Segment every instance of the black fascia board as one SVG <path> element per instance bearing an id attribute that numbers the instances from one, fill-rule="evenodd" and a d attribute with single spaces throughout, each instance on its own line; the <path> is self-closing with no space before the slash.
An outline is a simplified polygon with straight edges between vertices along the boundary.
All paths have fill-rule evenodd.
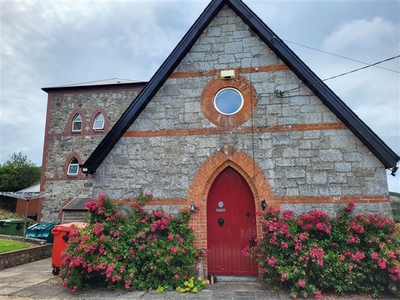
<path id="1" fill-rule="evenodd" d="M 263 21 L 240 0 L 213 0 L 206 8 L 154 75 L 106 136 L 96 148 L 81 168 L 86 168 L 85 174 L 94 174 L 99 166 L 118 141 L 139 115 L 193 45 L 204 30 L 220 10 L 225 3 L 230 6 L 242 19 L 274 52 L 315 94 L 368 148 L 382 163 L 387 168 L 395 167 L 400 158 L 320 79 Z"/>
<path id="2" fill-rule="evenodd" d="M 139 94 L 104 138 L 84 163 L 80 166 L 84 174 L 94 174 L 99 166 L 126 131 L 137 118 L 152 98 L 158 91 L 178 65 L 199 37 L 223 6 L 227 0 L 215 0 L 210 3 L 171 53 Z"/>
<path id="3" fill-rule="evenodd" d="M 397 163 L 400 159 L 400 157 L 392 150 L 343 102 L 315 73 L 263 22 L 263 21 L 240 0 L 229 0 L 228 4 L 243 20 L 274 52 L 304 83 L 310 90 L 318 96 L 321 100 L 367 147 L 381 162 L 387 168 L 391 168 L 396 167 Z"/>
<path id="4" fill-rule="evenodd" d="M 62 92 L 70 90 L 84 90 L 101 89 L 105 89 L 126 88 L 132 88 L 145 86 L 148 82 L 146 81 L 137 81 L 139 82 L 121 83 L 115 83 L 100 85 L 89 85 L 69 86 L 47 87 L 42 88 L 43 91 L 47 93 Z"/>

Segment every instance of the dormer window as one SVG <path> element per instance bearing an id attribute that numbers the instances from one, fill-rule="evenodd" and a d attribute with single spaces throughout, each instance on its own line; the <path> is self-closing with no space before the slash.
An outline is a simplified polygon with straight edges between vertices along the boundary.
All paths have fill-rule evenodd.
<path id="1" fill-rule="evenodd" d="M 93 130 L 102 130 L 104 129 L 105 119 L 103 114 L 101 113 L 99 113 L 95 118 L 93 126 Z"/>
<path id="2" fill-rule="evenodd" d="M 72 132 L 81 132 L 82 130 L 82 117 L 78 114 L 73 118 L 72 125 Z"/>
<path id="3" fill-rule="evenodd" d="M 67 175 L 72 176 L 77 176 L 78 174 L 79 168 L 79 164 L 78 160 L 74 157 L 75 158 L 72 158 L 68 166 L 68 168 Z"/>

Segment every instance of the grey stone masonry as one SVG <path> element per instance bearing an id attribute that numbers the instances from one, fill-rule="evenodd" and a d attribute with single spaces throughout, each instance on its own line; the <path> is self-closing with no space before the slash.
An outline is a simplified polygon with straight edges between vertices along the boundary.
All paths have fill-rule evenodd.
<path id="1" fill-rule="evenodd" d="M 60 213 L 63 203 L 77 196 L 82 195 L 86 197 L 91 197 L 92 193 L 92 185 L 90 177 L 83 180 L 80 178 L 68 177 L 66 173 L 68 165 L 72 155 L 77 157 L 79 163 L 83 163 L 90 155 L 103 138 L 106 133 L 112 127 L 129 105 L 135 98 L 140 90 L 140 88 L 121 89 L 117 88 L 111 90 L 101 89 L 93 90 L 59 92 L 51 94 L 49 98 L 48 105 L 49 115 L 46 134 L 46 139 L 44 163 L 44 188 L 51 196 L 44 198 L 42 212 L 43 220 L 54 222 L 60 221 Z M 93 118 L 98 110 L 104 111 L 106 115 L 108 127 L 103 131 L 93 131 Z M 71 124 L 70 121 L 77 110 L 83 116 L 82 132 L 74 133 L 70 129 Z"/>
<path id="2" fill-rule="evenodd" d="M 106 191 L 116 198 L 122 197 L 126 191 L 144 189 L 152 193 L 157 197 L 186 197 L 189 186 L 200 165 L 219 148 L 229 144 L 253 157 L 263 170 L 273 188 L 275 196 L 306 196 L 381 195 L 387 193 L 387 188 L 385 171 L 381 164 L 349 130 L 292 131 L 288 132 L 239 134 L 233 129 L 229 134 L 141 138 L 122 138 L 98 170 L 95 179 L 94 194 Z M 256 68 L 261 60 L 263 65 L 282 63 L 250 29 L 230 9 L 224 8 L 201 36 L 177 68 L 178 72 L 205 71 L 221 68 L 221 58 L 226 64 L 224 68 L 241 68 L 251 66 L 246 58 L 250 53 L 253 58 L 254 49 L 260 49 L 251 65 Z M 283 98 L 276 97 L 273 91 L 277 89 L 283 90 L 303 85 L 291 71 L 277 71 L 243 74 L 255 87 L 258 97 L 258 104 L 252 119 L 236 129 L 252 126 L 268 127 L 273 126 L 291 126 L 297 124 L 311 124 L 339 122 L 335 115 L 308 89 L 302 88 L 295 92 L 293 97 Z M 131 127 L 131 131 L 142 131 L 215 128 L 204 116 L 200 107 L 200 96 L 211 77 L 202 76 L 169 79 L 156 95 Z M 236 49 L 242 58 L 233 55 L 232 47 Z M 122 163 L 118 163 L 122 157 L 127 159 Z M 209 52 L 209 46 L 216 49 Z"/>
<path id="3" fill-rule="evenodd" d="M 242 124 L 228 130 L 212 131 L 219 128 L 202 115 L 201 96 L 210 81 L 220 76 L 178 76 L 167 80 L 128 130 L 132 135 L 121 138 L 96 171 L 92 180 L 93 186 L 84 188 L 85 180 L 55 180 L 46 182 L 46 189 L 58 191 L 59 198 L 46 200 L 46 217 L 53 219 L 61 208 L 60 203 L 72 197 L 80 196 L 96 198 L 99 193 L 108 193 L 112 198 L 125 199 L 136 197 L 140 190 L 151 193 L 158 199 L 186 199 L 193 180 L 200 167 L 221 148 L 228 145 L 250 157 L 262 170 L 276 197 L 290 196 L 295 197 L 388 195 L 385 169 L 376 157 L 345 127 L 316 129 L 319 124 L 340 124 L 339 120 L 289 69 L 278 68 L 274 71 L 261 71 L 263 67 L 285 65 L 234 12 L 226 6 L 215 17 L 174 71 L 190 74 L 212 74 L 206 72 L 233 69 L 243 72 L 235 75 L 245 78 L 256 90 L 257 104 L 251 118 Z M 98 100 L 111 117 L 110 123 L 114 124 L 123 109 L 114 107 L 116 103 L 126 108 L 134 94 L 123 94 L 117 99 L 110 94 L 59 95 L 56 101 L 64 112 L 53 111 L 51 133 L 62 133 L 66 123 L 65 116 L 62 121 L 56 121 L 80 105 L 88 116 Z M 46 178 L 59 178 L 67 155 L 73 151 L 79 154 L 84 161 L 100 141 L 102 136 L 58 136 L 51 137 L 46 169 Z M 371 206 L 365 205 L 365 209 L 388 211 L 389 207 L 379 203 Z M 291 208 L 299 211 L 309 209 L 307 205 L 285 205 L 284 208 Z M 282 98 L 276 95 L 275 90 L 288 91 Z M 312 129 L 294 130 L 310 124 Z M 336 209 L 323 206 L 332 212 Z"/>

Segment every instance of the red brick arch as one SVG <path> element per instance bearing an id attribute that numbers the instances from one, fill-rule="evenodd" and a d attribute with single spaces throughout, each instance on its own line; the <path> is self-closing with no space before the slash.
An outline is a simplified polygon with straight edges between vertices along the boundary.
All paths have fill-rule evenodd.
<path id="1" fill-rule="evenodd" d="M 219 78 L 215 78 L 207 84 L 203 91 L 200 99 L 201 109 L 205 117 L 211 122 L 219 127 L 226 128 L 231 128 L 239 126 L 249 120 L 252 116 L 256 108 L 258 102 L 257 93 L 252 83 L 242 76 L 239 76 L 235 79 L 223 80 Z M 236 113 L 232 115 L 225 115 L 218 112 L 214 105 L 214 98 L 218 91 L 219 91 L 225 88 L 233 88 L 241 92 L 244 99 L 243 107 Z"/>
<path id="2" fill-rule="evenodd" d="M 195 245 L 200 248 L 207 249 L 207 198 L 210 187 L 217 176 L 227 167 L 231 167 L 241 174 L 248 184 L 254 196 L 256 210 L 260 210 L 262 200 L 265 199 L 268 205 L 280 208 L 279 202 L 275 201 L 272 189 L 262 170 L 253 159 L 244 152 L 236 149 L 229 144 L 218 150 L 201 165 L 198 171 L 195 175 L 188 192 L 188 205 L 192 202 L 200 209 L 193 215 L 192 224 L 195 230 L 196 236 Z M 261 226 L 257 215 L 257 234 L 261 237 Z M 206 265 L 207 259 L 202 262 Z"/>

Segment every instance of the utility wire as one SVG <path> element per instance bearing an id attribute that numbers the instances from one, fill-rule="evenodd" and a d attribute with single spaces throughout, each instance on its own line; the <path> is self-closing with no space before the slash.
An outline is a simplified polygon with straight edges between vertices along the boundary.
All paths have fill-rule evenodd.
<path id="1" fill-rule="evenodd" d="M 334 56 L 344 59 L 360 63 L 365 65 L 369 65 L 368 63 L 354 59 L 343 56 L 325 51 L 315 48 L 297 43 L 292 41 L 286 40 L 283 39 L 283 41 L 293 44 L 316 51 L 320 52 Z M 394 70 L 387 68 L 379 66 L 374 66 L 377 68 L 378 68 L 396 73 L 400 73 L 399 71 Z"/>
<path id="2" fill-rule="evenodd" d="M 352 73 L 365 69 L 370 67 L 375 66 L 384 62 L 386 62 L 400 57 L 400 55 L 396 55 L 398 56 L 394 56 L 381 61 L 375 62 L 377 63 L 372 64 L 356 69 L 334 76 L 325 79 L 322 81 L 327 81 L 336 78 Z"/>
<path id="3" fill-rule="evenodd" d="M 347 75 L 361 70 L 366 69 L 370 67 L 375 66 L 384 62 L 386 62 L 400 57 L 400 55 L 397 55 L 377 62 L 360 68 L 349 71 L 344 73 L 327 78 L 322 80 L 322 81 L 326 81 Z M 279 94 L 281 94 L 299 89 L 300 89 L 300 86 L 284 91 L 279 91 Z M 313 85 L 318 82 L 312 82 L 314 83 L 307 84 L 307 86 L 312 85 Z"/>

